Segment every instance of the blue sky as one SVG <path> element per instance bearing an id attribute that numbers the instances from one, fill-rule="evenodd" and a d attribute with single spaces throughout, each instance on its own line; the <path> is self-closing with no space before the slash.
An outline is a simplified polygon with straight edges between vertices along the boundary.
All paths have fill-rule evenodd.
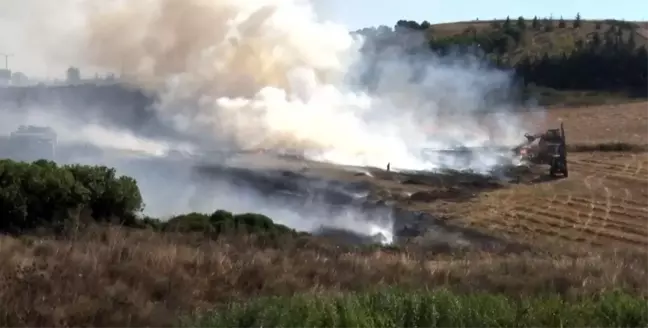
<path id="1" fill-rule="evenodd" d="M 427 20 L 433 23 L 449 22 L 475 19 L 488 20 L 495 18 L 516 17 L 521 15 L 526 17 L 541 16 L 549 16 L 571 18 L 579 12 L 584 19 L 610 18 L 630 20 L 648 20 L 648 0 L 619 0 L 613 1 L 589 0 L 543 0 L 539 1 L 521 0 L 449 0 L 445 1 L 429 0 L 320 0 L 327 4 L 320 4 L 324 10 L 324 17 L 344 24 L 353 30 L 365 27 L 381 25 L 393 26 L 397 20 L 402 19 L 419 21 Z"/>

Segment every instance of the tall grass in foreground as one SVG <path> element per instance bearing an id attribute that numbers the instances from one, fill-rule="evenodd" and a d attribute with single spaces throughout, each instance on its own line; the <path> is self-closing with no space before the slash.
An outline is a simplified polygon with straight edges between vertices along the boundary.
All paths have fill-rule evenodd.
<path id="1" fill-rule="evenodd" d="M 249 302 L 232 304 L 225 308 L 190 319 L 184 320 L 184 324 L 196 327 L 537 327 L 541 326 L 548 327 L 646 327 L 648 323 L 648 304 L 645 299 L 620 293 L 609 293 L 587 298 L 567 301 L 559 296 L 541 296 L 516 300 L 509 297 L 492 294 L 456 294 L 446 291 L 412 293 L 392 289 L 375 292 L 334 295 L 306 295 L 284 298 L 278 297 L 257 299 Z"/>

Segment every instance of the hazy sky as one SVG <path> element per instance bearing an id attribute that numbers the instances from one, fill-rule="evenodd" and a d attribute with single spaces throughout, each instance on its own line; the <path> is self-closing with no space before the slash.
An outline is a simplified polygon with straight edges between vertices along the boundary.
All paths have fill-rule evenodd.
<path id="1" fill-rule="evenodd" d="M 471 0 L 450 0 L 446 1 L 428 0 L 324 0 L 330 3 L 326 9 L 326 16 L 344 23 L 352 29 L 381 25 L 393 26 L 397 20 L 402 19 L 420 21 L 427 20 L 432 23 L 448 22 L 477 19 L 486 20 L 495 18 L 516 17 L 521 15 L 527 17 L 552 15 L 556 18 L 563 16 L 567 18 L 574 17 L 579 11 L 584 19 L 610 18 L 630 20 L 648 20 L 648 0 L 620 0 L 612 1 L 590 0 L 543 0 L 539 1 L 507 0 L 491 0 L 487 1 Z"/>

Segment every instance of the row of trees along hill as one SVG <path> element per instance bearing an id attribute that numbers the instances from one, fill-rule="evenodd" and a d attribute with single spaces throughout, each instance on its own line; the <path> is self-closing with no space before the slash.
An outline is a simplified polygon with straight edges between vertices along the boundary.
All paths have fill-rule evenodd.
<path id="1" fill-rule="evenodd" d="M 562 90 L 619 91 L 630 92 L 638 96 L 647 96 L 648 80 L 648 58 L 647 45 L 648 29 L 642 29 L 639 23 L 612 20 L 586 21 L 578 15 L 572 20 L 534 17 L 531 21 L 523 18 L 489 21 L 478 21 L 432 25 L 426 21 L 421 23 L 404 20 L 398 21 L 393 29 L 384 26 L 377 28 L 364 29 L 356 32 L 376 41 L 384 46 L 403 45 L 398 39 L 411 39 L 412 33 L 424 35 L 425 47 L 410 44 L 406 46 L 434 52 L 442 56 L 457 52 L 474 54 L 490 61 L 495 65 L 515 70 L 520 81 L 526 85 L 534 85 Z"/>
<path id="2" fill-rule="evenodd" d="M 261 214 L 245 213 L 235 215 L 229 212 L 220 210 L 211 214 L 193 213 L 176 216 L 165 222 L 141 215 L 144 205 L 136 180 L 130 177 L 117 175 L 115 169 L 103 166 L 69 165 L 60 166 L 51 161 L 41 160 L 30 163 L 7 160 L 0 160 L 0 233 L 20 234 L 41 230 L 58 233 L 66 231 L 71 227 L 93 223 L 114 223 L 133 228 L 146 228 L 163 231 L 182 232 L 204 232 L 216 237 L 225 234 L 243 233 L 273 237 L 302 235 L 285 226 L 275 223 L 269 218 Z"/>

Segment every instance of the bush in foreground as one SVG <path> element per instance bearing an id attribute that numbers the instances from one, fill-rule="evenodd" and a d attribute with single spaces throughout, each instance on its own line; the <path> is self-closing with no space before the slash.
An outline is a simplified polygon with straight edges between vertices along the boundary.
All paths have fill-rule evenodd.
<path id="1" fill-rule="evenodd" d="M 0 232 L 19 233 L 41 227 L 55 227 L 61 225 L 72 216 L 74 212 L 82 209 L 89 210 L 95 221 L 108 221 L 116 218 L 127 225 L 133 224 L 137 215 L 144 207 L 143 200 L 135 180 L 126 176 L 117 176 L 115 169 L 102 166 L 72 165 L 59 166 L 54 162 L 43 160 L 28 163 L 9 160 L 0 160 Z"/>
<path id="2" fill-rule="evenodd" d="M 519 299 L 510 298 L 503 295 L 479 293 L 473 294 L 455 294 L 446 291 L 426 292 L 406 292 L 390 290 L 332 296 L 328 295 L 307 295 L 284 298 L 278 297 L 254 300 L 246 303 L 233 304 L 217 312 L 204 314 L 195 319 L 189 319 L 184 323 L 194 327 L 542 327 L 645 327 L 648 323 L 648 310 L 646 300 L 641 298 L 619 293 L 612 293 L 569 301 L 557 295 L 550 295 Z"/>

